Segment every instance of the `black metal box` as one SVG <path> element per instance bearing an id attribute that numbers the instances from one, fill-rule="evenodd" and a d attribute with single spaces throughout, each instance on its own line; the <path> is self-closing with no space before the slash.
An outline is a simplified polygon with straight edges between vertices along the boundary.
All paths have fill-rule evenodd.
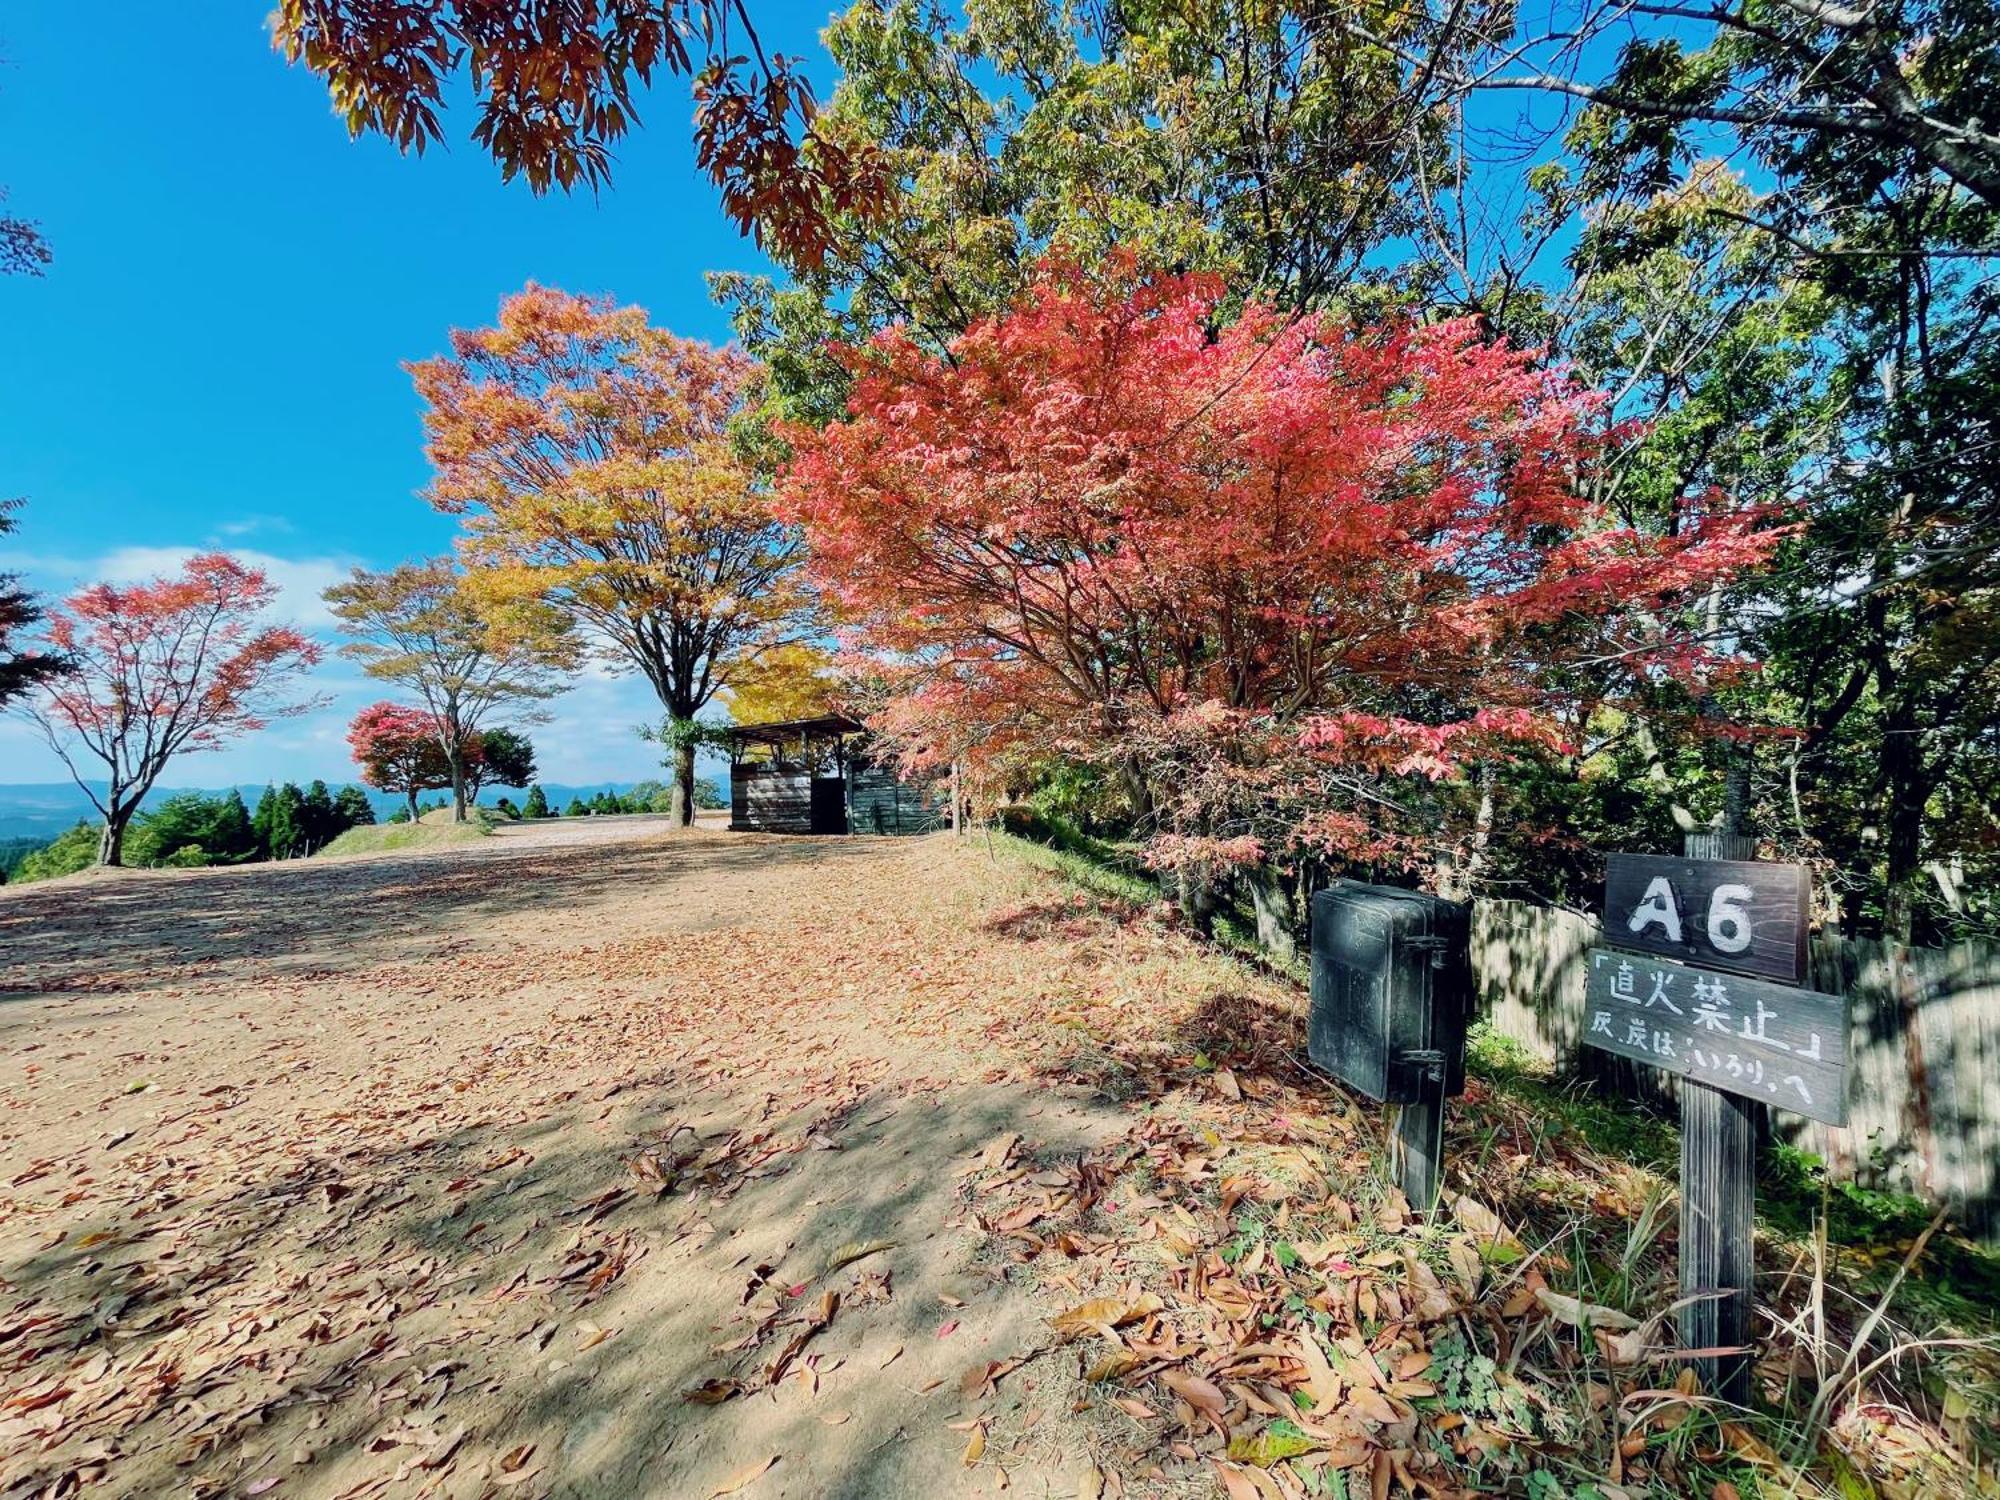
<path id="1" fill-rule="evenodd" d="M 1402 1104 L 1432 1102 L 1464 1092 L 1464 1038 L 1470 1008 L 1469 907 L 1417 892 L 1344 880 L 1314 894 L 1311 904 L 1311 977 L 1308 1049 L 1311 1062 L 1376 1101 Z"/>

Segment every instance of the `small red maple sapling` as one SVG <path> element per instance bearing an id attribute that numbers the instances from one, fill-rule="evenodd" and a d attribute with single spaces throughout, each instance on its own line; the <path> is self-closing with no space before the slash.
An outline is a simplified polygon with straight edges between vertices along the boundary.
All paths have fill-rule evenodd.
<path id="1" fill-rule="evenodd" d="M 214 749 L 272 722 L 308 712 L 326 700 L 292 698 L 294 680 L 319 661 L 322 648 L 295 628 L 258 623 L 279 592 L 262 572 L 217 552 L 189 557 L 179 574 L 128 585 L 101 583 L 79 590 L 50 612 L 46 634 L 52 649 L 72 662 L 74 670 L 42 686 L 27 711 L 104 820 L 98 863 L 117 866 L 129 822 L 169 761 L 179 753 Z M 103 794 L 78 767 L 101 764 Z"/>
<path id="2" fill-rule="evenodd" d="M 445 733 L 437 716 L 423 710 L 381 701 L 359 711 L 349 725 L 347 740 L 364 783 L 377 789 L 404 795 L 412 822 L 418 818 L 418 793 L 452 786 L 452 764 L 445 750 Z M 469 768 L 477 761 L 479 747 L 477 734 L 468 737 L 461 747 L 461 764 Z"/>

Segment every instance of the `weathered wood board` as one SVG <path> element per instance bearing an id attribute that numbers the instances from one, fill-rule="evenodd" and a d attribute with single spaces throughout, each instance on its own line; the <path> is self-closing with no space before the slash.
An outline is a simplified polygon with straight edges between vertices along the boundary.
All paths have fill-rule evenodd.
<path id="1" fill-rule="evenodd" d="M 804 834 L 812 832 L 811 805 L 812 777 L 806 772 L 742 765 L 732 768 L 732 827 L 768 832 Z"/>
<path id="2" fill-rule="evenodd" d="M 1632 854 L 1611 854 L 1607 861 L 1604 931 L 1608 941 L 1696 965 L 1797 983 L 1805 976 L 1809 884 L 1803 866 L 1732 860 L 1703 860 Z"/>
<path id="3" fill-rule="evenodd" d="M 1847 1007 L 1844 998 L 1741 976 L 1704 971 L 1647 955 L 1596 947 L 1590 953 L 1582 1043 L 1832 1125 L 1845 1122 L 1848 1049 Z"/>
<path id="4" fill-rule="evenodd" d="M 861 763 L 850 769 L 849 810 L 849 829 L 856 834 L 897 834 L 930 832 L 943 827 L 949 820 L 948 788 L 938 780 L 904 781 L 892 767 Z"/>
<path id="5" fill-rule="evenodd" d="M 1783 1114 L 1775 1123 L 1777 1136 L 1825 1160 L 1830 1178 L 1945 1204 L 1987 1243 L 2000 1245 L 2000 943 L 1967 940 L 1946 948 L 1918 948 L 1820 931 L 1809 942 L 1808 984 L 1848 998 L 1848 1115 L 1843 1127 Z M 1603 941 L 1595 917 L 1518 902 L 1482 899 L 1474 903 L 1472 957 L 1482 1013 L 1494 1032 L 1550 1066 L 1600 1081 L 1620 1097 L 1632 1097 L 1635 1082 L 1655 1106 L 1671 1106 L 1680 1094 L 1681 1077 L 1580 1045 L 1587 1018 L 1584 998 L 1590 950 Z"/>

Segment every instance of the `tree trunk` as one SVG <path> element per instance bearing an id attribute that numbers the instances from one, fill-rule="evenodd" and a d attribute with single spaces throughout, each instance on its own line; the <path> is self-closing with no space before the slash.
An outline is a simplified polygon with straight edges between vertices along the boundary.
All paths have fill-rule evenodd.
<path id="1" fill-rule="evenodd" d="M 1143 819 L 1153 811 L 1153 802 L 1143 769 L 1137 759 L 1129 757 L 1120 761 L 1117 772 L 1121 785 L 1132 805 L 1135 819 Z"/>
<path id="2" fill-rule="evenodd" d="M 695 748 L 691 738 L 683 738 L 674 746 L 674 783 L 672 791 L 672 820 L 675 826 L 690 827 L 694 820 Z"/>
<path id="3" fill-rule="evenodd" d="M 1906 944 L 1913 940 L 1917 886 L 1921 876 L 1922 837 L 1928 789 L 1921 738 L 1906 696 L 1899 693 L 1889 704 L 1882 737 L 1881 768 L 1883 787 L 1883 836 L 1885 861 L 1883 905 L 1884 937 Z"/>
<path id="4" fill-rule="evenodd" d="M 413 786 L 406 789 L 406 794 L 410 820 L 413 824 L 419 821 L 418 790 Z"/>
<path id="5" fill-rule="evenodd" d="M 116 867 L 123 865 L 123 843 L 134 810 L 133 806 L 122 806 L 114 799 L 100 835 L 97 858 L 98 865 Z"/>
<path id="6" fill-rule="evenodd" d="M 1478 773 L 1479 800 L 1472 833 L 1462 859 L 1451 853 L 1441 853 L 1434 865 L 1438 894 L 1448 899 L 1462 902 L 1472 899 L 1485 868 L 1495 815 L 1494 774 L 1491 764 L 1482 764 Z"/>
<path id="7" fill-rule="evenodd" d="M 1197 934 L 1204 938 L 1213 937 L 1216 906 L 1216 892 L 1207 877 L 1183 868 L 1177 875 L 1178 897 L 1177 903 L 1184 917 Z"/>
<path id="8" fill-rule="evenodd" d="M 1293 925 L 1295 908 L 1293 884 L 1275 864 L 1263 863 L 1245 869 L 1243 874 L 1251 896 L 1259 945 L 1281 963 L 1290 963 L 1297 956 L 1297 943 Z"/>
<path id="9" fill-rule="evenodd" d="M 453 755 L 451 759 L 452 787 L 452 822 L 463 823 L 467 820 L 466 785 L 463 759 L 462 755 Z"/>

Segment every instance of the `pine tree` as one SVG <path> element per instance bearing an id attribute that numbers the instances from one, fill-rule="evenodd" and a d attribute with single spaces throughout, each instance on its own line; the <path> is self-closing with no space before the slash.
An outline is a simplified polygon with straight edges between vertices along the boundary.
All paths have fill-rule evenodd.
<path id="1" fill-rule="evenodd" d="M 340 831 L 331 792 L 324 780 L 315 778 L 305 792 L 301 808 L 301 842 L 306 853 L 324 846 Z"/>
<path id="2" fill-rule="evenodd" d="M 528 793 L 523 810 L 523 818 L 536 819 L 549 817 L 553 814 L 541 784 L 535 784 Z"/>
<path id="3" fill-rule="evenodd" d="M 250 812 L 238 790 L 232 789 L 224 798 L 218 799 L 205 842 L 212 857 L 220 861 L 236 862 L 254 857 L 258 851 L 258 841 Z"/>
<path id="4" fill-rule="evenodd" d="M 272 859 L 288 859 L 307 852 L 305 796 L 295 784 L 287 782 L 277 791 L 267 834 L 267 845 Z"/>
<path id="5" fill-rule="evenodd" d="M 275 858 L 272 834 L 277 813 L 277 795 L 274 787 L 267 783 L 252 818 L 252 826 L 254 845 L 258 857 L 265 859 Z"/>
<path id="6" fill-rule="evenodd" d="M 333 800 L 339 831 L 358 826 L 371 826 L 376 822 L 372 805 L 363 791 L 350 783 L 343 787 Z"/>

